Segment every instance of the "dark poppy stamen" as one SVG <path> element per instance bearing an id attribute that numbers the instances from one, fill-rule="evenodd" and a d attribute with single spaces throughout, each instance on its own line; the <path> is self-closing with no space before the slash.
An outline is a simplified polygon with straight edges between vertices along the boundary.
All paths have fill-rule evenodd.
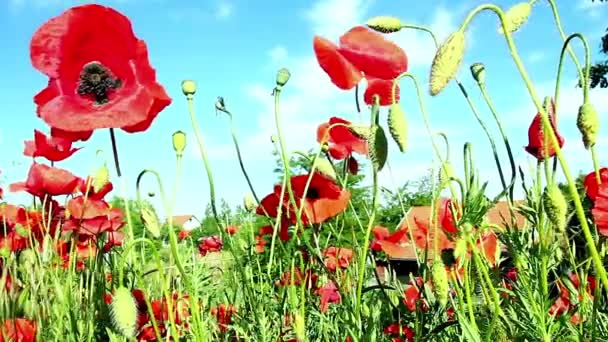
<path id="1" fill-rule="evenodd" d="M 122 82 L 120 79 L 114 78 L 108 69 L 101 64 L 96 62 L 92 62 L 84 66 L 81 72 L 78 85 L 77 92 L 80 96 L 86 97 L 90 97 L 94 100 L 96 104 L 100 105 L 108 102 L 109 98 L 108 96 L 110 92 L 115 90 L 121 86 Z"/>
<path id="2" fill-rule="evenodd" d="M 319 199 L 320 197 L 319 191 L 317 189 L 313 188 L 309 188 L 307 192 L 306 197 L 308 199 Z"/>

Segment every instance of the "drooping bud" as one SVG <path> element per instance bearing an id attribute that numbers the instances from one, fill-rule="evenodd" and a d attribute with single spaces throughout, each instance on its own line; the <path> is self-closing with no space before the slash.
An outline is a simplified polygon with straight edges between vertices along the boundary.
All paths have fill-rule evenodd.
<path id="1" fill-rule="evenodd" d="M 277 88 L 281 88 L 287 83 L 290 78 L 291 75 L 288 69 L 284 68 L 281 68 L 277 73 L 276 78 L 276 82 Z"/>
<path id="2" fill-rule="evenodd" d="M 369 156 L 375 171 L 378 172 L 382 170 L 386 162 L 388 155 L 388 142 L 384 131 L 382 126 L 376 125 L 371 128 L 370 136 L 368 140 L 369 152 Z"/>
<path id="3" fill-rule="evenodd" d="M 433 285 L 433 289 L 436 297 L 441 306 L 445 306 L 449 299 L 449 284 L 447 271 L 441 259 L 436 259 L 432 265 L 431 274 L 432 281 Z"/>
<path id="4" fill-rule="evenodd" d="M 480 63 L 475 63 L 470 66 L 471 73 L 475 81 L 480 85 L 486 84 L 485 83 L 485 81 L 486 73 L 484 64 Z"/>
<path id="5" fill-rule="evenodd" d="M 243 203 L 244 207 L 247 211 L 252 212 L 256 210 L 257 206 L 257 204 L 253 194 L 249 193 L 246 193 L 243 199 Z"/>
<path id="6" fill-rule="evenodd" d="M 135 332 L 138 315 L 137 305 L 131 292 L 125 287 L 119 287 L 115 292 L 112 298 L 112 302 L 110 306 L 110 310 L 112 321 L 117 331 L 121 333 L 125 337 L 130 338 L 134 336 Z"/>
<path id="7" fill-rule="evenodd" d="M 591 103 L 587 102 L 580 106 L 578 113 L 577 122 L 577 126 L 582 135 L 584 145 L 586 149 L 588 149 L 595 145 L 597 140 L 597 136 L 599 129 L 599 116 L 597 111 Z"/>
<path id="8" fill-rule="evenodd" d="M 196 92 L 196 85 L 195 81 L 191 80 L 185 80 L 181 82 L 182 91 L 184 95 L 188 97 L 192 97 Z"/>
<path id="9" fill-rule="evenodd" d="M 523 2 L 513 6 L 505 12 L 504 17 L 505 23 L 505 27 L 508 33 L 513 33 L 523 26 L 527 22 L 532 10 L 532 5 L 528 2 Z M 498 29 L 499 34 L 504 34 L 504 30 L 501 24 Z"/>
<path id="10" fill-rule="evenodd" d="M 216 100 L 215 105 L 216 110 L 223 112 L 226 112 L 225 100 L 224 99 L 222 96 L 218 96 Z"/>
<path id="11" fill-rule="evenodd" d="M 337 177 L 334 168 L 330 162 L 327 159 L 323 158 L 317 158 L 315 162 L 315 168 L 317 172 L 326 177 L 334 181 L 336 181 Z"/>
<path id="12" fill-rule="evenodd" d="M 549 220 L 559 231 L 563 231 L 566 227 L 568 211 L 568 205 L 566 200 L 562 192 L 558 186 L 553 184 L 545 188 L 542 199 L 544 208 L 546 213 Z"/>
<path id="13" fill-rule="evenodd" d="M 157 217 L 155 213 L 147 206 L 141 207 L 140 213 L 141 219 L 145 227 L 152 236 L 156 238 L 160 237 L 160 225 Z M 172 230 L 172 227 L 168 228 Z"/>
<path id="14" fill-rule="evenodd" d="M 186 146 L 186 134 L 182 131 L 176 131 L 172 136 L 172 141 L 174 150 L 177 156 L 182 156 Z"/>
<path id="15" fill-rule="evenodd" d="M 369 19 L 365 24 L 370 28 L 376 31 L 383 33 L 392 33 L 397 32 L 401 30 L 403 26 L 401 20 L 395 17 L 387 16 L 379 16 Z"/>
<path id="16" fill-rule="evenodd" d="M 390 134 L 402 153 L 406 153 L 405 152 L 407 145 L 407 135 L 408 127 L 404 111 L 402 109 L 399 103 L 393 103 L 389 108 L 389 112 L 387 121 L 389 129 Z"/>
<path id="17" fill-rule="evenodd" d="M 455 76 L 463 59 L 465 47 L 465 35 L 463 31 L 459 30 L 451 34 L 443 44 L 438 48 L 431 67 L 430 78 L 430 93 L 433 97 L 440 93 Z"/>
<path id="18" fill-rule="evenodd" d="M 92 179 L 92 184 L 94 193 L 95 192 L 99 192 L 109 181 L 110 176 L 109 175 L 109 171 L 106 165 L 105 164 L 99 168 Z"/>
<path id="19" fill-rule="evenodd" d="M 364 125 L 354 125 L 352 124 L 348 126 L 349 130 L 357 137 L 361 139 L 368 139 L 370 135 L 371 131 L 370 126 Z"/>

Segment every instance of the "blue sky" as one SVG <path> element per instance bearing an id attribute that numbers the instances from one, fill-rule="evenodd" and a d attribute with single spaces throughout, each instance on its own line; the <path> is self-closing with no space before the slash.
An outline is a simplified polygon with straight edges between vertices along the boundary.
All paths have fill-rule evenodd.
<path id="1" fill-rule="evenodd" d="M 334 40 L 350 28 L 375 15 L 395 15 L 405 21 L 430 26 L 441 40 L 457 28 L 469 9 L 485 1 L 471 0 L 406 3 L 386 0 L 330 0 L 258 1 L 216 0 L 195 1 L 141 0 L 97 1 L 115 8 L 131 18 L 136 35 L 147 42 L 152 65 L 156 68 L 158 79 L 175 101 L 157 119 L 145 134 L 127 134 L 120 130 L 117 137 L 127 194 L 134 195 L 136 175 L 145 167 L 159 170 L 169 190 L 174 174 L 174 158 L 170 135 L 178 129 L 188 133 L 188 145 L 175 213 L 201 214 L 209 200 L 206 176 L 192 132 L 180 83 L 184 78 L 198 81 L 196 100 L 197 115 L 205 137 L 219 195 L 232 204 L 238 204 L 248 189 L 238 167 L 226 117 L 216 116 L 213 107 L 216 96 L 224 96 L 228 107 L 235 115 L 236 127 L 246 164 L 259 196 L 271 191 L 274 180 L 270 136 L 274 131 L 271 91 L 276 70 L 284 66 L 291 70 L 292 77 L 283 94 L 283 126 L 290 150 L 306 150 L 315 146 L 315 131 L 318 124 L 336 114 L 353 121 L 367 120 L 367 113 L 361 117 L 355 110 L 353 93 L 337 90 L 318 66 L 312 50 L 312 36 L 318 34 Z M 31 35 L 44 21 L 83 1 L 5 0 L 0 6 L 0 38 L 4 50 L 0 55 L 0 100 L 3 118 L 0 127 L 0 164 L 2 186 L 25 179 L 30 160 L 22 156 L 23 140 L 32 139 L 34 128 L 49 132 L 44 123 L 36 117 L 32 97 L 45 86 L 46 78 L 31 67 L 28 49 Z M 519 164 L 525 168 L 531 160 L 522 149 L 527 143 L 527 128 L 536 112 L 510 57 L 503 37 L 496 33 L 497 21 L 493 15 L 483 14 L 474 21 L 467 34 L 467 52 L 459 75 L 492 131 L 497 134 L 496 127 L 469 74 L 468 65 L 483 61 L 487 70 L 487 87 L 505 122 Z M 434 49 L 427 36 L 421 33 L 406 31 L 389 36 L 406 51 L 410 61 L 410 71 L 416 74 L 423 85 L 433 129 L 449 135 L 455 169 L 461 175 L 461 147 L 467 140 L 473 143 L 477 166 L 483 178 L 490 181 L 490 190 L 495 192 L 499 185 L 487 141 L 455 85 L 451 84 L 446 91 L 434 99 L 427 95 L 428 72 Z M 534 7 L 530 22 L 515 35 L 516 45 L 541 97 L 552 94 L 561 42 L 547 3 L 540 1 Z M 402 85 L 402 103 L 410 123 L 409 152 L 400 155 L 393 143 L 389 160 L 391 172 L 383 171 L 381 182 L 388 187 L 418 178 L 432 163 L 429 140 L 424 131 L 413 87 L 405 81 Z M 576 126 L 576 111 L 582 100 L 581 90 L 574 89 L 575 73 L 571 61 L 567 59 L 560 100 L 560 130 L 567 140 L 565 150 L 574 173 L 591 170 L 590 156 L 584 151 Z M 597 54 L 600 37 L 607 24 L 600 19 L 608 14 L 608 6 L 586 0 L 560 0 L 558 4 L 566 33 L 581 32 L 589 39 L 595 61 L 602 57 Z M 109 166 L 113 167 L 108 131 L 98 131 L 72 159 L 56 164 L 81 176 L 91 173 L 99 163 L 95 151 L 102 149 Z M 608 90 L 591 92 L 591 98 L 603 118 L 608 110 Z M 608 165 L 606 134 L 601 134 L 598 150 L 602 165 Z M 5 197 L 10 201 L 25 202 L 29 197 L 10 193 Z M 495 1 L 506 9 L 517 1 Z M 582 50 L 577 43 L 575 49 L 582 61 Z M 145 182 L 145 191 L 151 189 L 151 182 Z"/>

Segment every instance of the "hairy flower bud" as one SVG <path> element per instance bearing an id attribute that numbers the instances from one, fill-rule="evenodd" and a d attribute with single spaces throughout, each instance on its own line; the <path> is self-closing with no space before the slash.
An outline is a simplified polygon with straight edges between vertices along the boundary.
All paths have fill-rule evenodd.
<path id="1" fill-rule="evenodd" d="M 277 72 L 276 79 L 276 84 L 278 88 L 280 88 L 284 86 L 288 81 L 289 80 L 291 75 L 288 69 L 284 68 L 282 68 Z"/>
<path id="2" fill-rule="evenodd" d="M 523 2 L 513 6 L 508 10 L 504 13 L 505 25 L 506 29 L 508 33 L 513 33 L 523 26 L 527 22 L 532 10 L 532 5 L 528 2 Z M 500 34 L 504 34 L 502 25 L 500 25 L 498 30 Z"/>
<path id="3" fill-rule="evenodd" d="M 115 292 L 112 298 L 112 302 L 110 306 L 110 310 L 112 321 L 116 329 L 125 337 L 129 338 L 134 336 L 136 327 L 138 312 L 135 300 L 131 292 L 125 287 L 119 287 Z"/>
<path id="4" fill-rule="evenodd" d="M 407 135 L 408 125 L 406 119 L 405 114 L 401 107 L 399 103 L 393 103 L 389 108 L 388 121 L 388 125 L 390 134 L 402 153 L 406 153 L 405 152 L 407 145 Z"/>
<path id="5" fill-rule="evenodd" d="M 317 158 L 315 162 L 315 167 L 317 172 L 326 177 L 330 179 L 335 181 L 337 178 L 334 168 L 330 162 L 327 159 L 323 158 Z"/>
<path id="6" fill-rule="evenodd" d="M 557 185 L 553 184 L 547 187 L 546 187 L 543 193 L 543 197 L 542 197 L 544 209 L 550 222 L 560 231 L 565 230 L 568 211 L 568 205 L 566 200 L 562 192 Z"/>
<path id="7" fill-rule="evenodd" d="M 256 210 L 257 206 L 257 204 L 253 194 L 249 193 L 248 193 L 244 196 L 243 201 L 243 203 L 244 207 L 247 211 L 252 212 Z"/>
<path id="8" fill-rule="evenodd" d="M 365 24 L 370 28 L 376 31 L 383 33 L 392 33 L 397 32 L 401 30 L 403 25 L 400 19 L 395 17 L 385 16 L 379 16 L 369 19 Z"/>
<path id="9" fill-rule="evenodd" d="M 430 79 L 430 94 L 434 96 L 439 94 L 455 76 L 463 59 L 465 47 L 465 35 L 463 31 L 459 30 L 451 34 L 443 44 L 438 49 L 431 66 Z"/>
<path id="10" fill-rule="evenodd" d="M 431 271 L 432 282 L 435 295 L 438 301 L 442 306 L 446 305 L 449 299 L 449 284 L 447 271 L 443 263 L 440 259 L 436 259 L 433 264 Z"/>
<path id="11" fill-rule="evenodd" d="M 591 103 L 587 102 L 580 106 L 578 113 L 577 122 L 577 126 L 582 135 L 583 142 L 586 149 L 588 149 L 595 145 L 597 140 L 597 136 L 599 129 L 599 116 L 597 111 Z"/>

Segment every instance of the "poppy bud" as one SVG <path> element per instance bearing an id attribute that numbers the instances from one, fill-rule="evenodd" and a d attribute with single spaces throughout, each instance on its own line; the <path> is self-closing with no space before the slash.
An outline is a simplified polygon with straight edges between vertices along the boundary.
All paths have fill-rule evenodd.
<path id="1" fill-rule="evenodd" d="M 106 165 L 104 165 L 98 169 L 93 178 L 92 184 L 94 193 L 95 192 L 99 192 L 109 181 L 109 171 Z"/>
<path id="2" fill-rule="evenodd" d="M 430 94 L 434 96 L 440 93 L 455 76 L 463 59 L 465 46 L 465 35 L 463 31 L 459 30 L 451 34 L 443 44 L 438 49 L 431 66 L 430 79 Z"/>
<path id="3" fill-rule="evenodd" d="M 377 172 L 381 171 L 385 164 L 387 160 L 388 154 L 388 142 L 384 131 L 382 126 L 376 125 L 371 128 L 371 132 L 369 136 L 368 142 L 369 148 L 369 156 L 375 171 Z"/>
<path id="4" fill-rule="evenodd" d="M 140 211 L 140 216 L 145 228 L 148 230 L 153 237 L 158 238 L 160 235 L 160 226 L 156 215 L 148 206 L 144 206 Z M 169 229 L 173 229 L 171 226 Z"/>
<path id="5" fill-rule="evenodd" d="M 408 127 L 404 112 L 401 107 L 399 103 L 393 103 L 389 109 L 388 120 L 388 124 L 389 130 L 393 139 L 396 143 L 403 154 L 406 150 L 407 142 L 407 129 Z"/>
<path id="6" fill-rule="evenodd" d="M 278 88 L 280 88 L 284 86 L 288 81 L 289 80 L 291 75 L 288 69 L 284 68 L 282 68 L 277 72 L 276 79 L 276 83 Z"/>
<path id="7" fill-rule="evenodd" d="M 531 13 L 532 5 L 528 2 L 523 2 L 513 6 L 505 12 L 504 16 L 505 24 L 508 33 L 513 33 L 519 29 L 522 25 L 526 23 Z M 504 34 L 503 29 L 501 24 L 498 29 L 499 34 Z"/>
<path id="8" fill-rule="evenodd" d="M 277 142 L 278 141 L 278 137 L 275 135 L 271 135 L 270 140 L 271 138 L 271 141 L 273 144 Z"/>
<path id="9" fill-rule="evenodd" d="M 580 106 L 578 113 L 577 122 L 577 126 L 582 135 L 584 145 L 586 149 L 588 149 L 593 146 L 594 146 L 597 140 L 597 135 L 599 128 L 599 116 L 596 109 L 592 104 L 587 102 Z"/>
<path id="10" fill-rule="evenodd" d="M 448 276 L 447 272 L 443 263 L 440 259 L 434 261 L 432 267 L 431 272 L 433 287 L 435 294 L 440 305 L 444 306 L 447 304 L 449 297 L 449 287 Z"/>
<path id="11" fill-rule="evenodd" d="M 173 147 L 175 151 L 177 156 L 182 156 L 186 146 L 186 134 L 182 131 L 175 131 L 177 132 L 173 133 L 172 138 Z"/>
<path id="12" fill-rule="evenodd" d="M 334 169 L 330 162 L 327 159 L 323 158 L 317 158 L 315 162 L 315 167 L 317 172 L 322 175 L 334 181 L 336 181 L 337 177 Z"/>
<path id="13" fill-rule="evenodd" d="M 182 91 L 185 96 L 190 97 L 191 97 L 195 94 L 196 90 L 196 85 L 195 81 L 191 80 L 185 80 L 181 82 Z"/>
<path id="14" fill-rule="evenodd" d="M 155 193 L 153 192 L 148 192 L 148 196 L 150 197 L 154 197 L 155 195 Z"/>
<path id="15" fill-rule="evenodd" d="M 485 68 L 484 64 L 480 63 L 475 63 L 470 66 L 471 73 L 474 79 L 477 83 L 481 85 L 485 83 L 485 77 L 486 75 Z"/>
<path id="16" fill-rule="evenodd" d="M 568 205 L 566 200 L 562 192 L 559 187 L 553 184 L 545 188 L 542 199 L 543 201 L 544 209 L 550 222 L 560 231 L 565 230 L 568 211 Z"/>
<path id="17" fill-rule="evenodd" d="M 221 112 L 226 112 L 226 108 L 224 99 L 222 96 L 218 96 L 216 102 L 215 101 L 215 106 L 216 110 L 223 111 Z"/>
<path id="18" fill-rule="evenodd" d="M 122 286 L 115 290 L 115 292 L 112 298 L 112 302 L 110 308 L 111 317 L 116 330 L 120 332 L 123 336 L 129 338 L 134 337 L 138 314 L 136 302 L 131 292 L 126 287 Z"/>
<path id="19" fill-rule="evenodd" d="M 401 30 L 403 26 L 401 20 L 397 18 L 388 16 L 378 16 L 367 20 L 366 24 L 369 28 L 382 33 L 392 33 L 397 32 Z"/>
<path id="20" fill-rule="evenodd" d="M 351 132 L 357 137 L 363 139 L 368 139 L 371 132 L 370 126 L 364 125 L 349 125 L 348 127 Z"/>
<path id="21" fill-rule="evenodd" d="M 257 206 L 255 199 L 251 193 L 247 193 L 244 197 L 243 199 L 243 203 L 244 207 L 247 211 L 252 212 L 256 210 Z"/>

